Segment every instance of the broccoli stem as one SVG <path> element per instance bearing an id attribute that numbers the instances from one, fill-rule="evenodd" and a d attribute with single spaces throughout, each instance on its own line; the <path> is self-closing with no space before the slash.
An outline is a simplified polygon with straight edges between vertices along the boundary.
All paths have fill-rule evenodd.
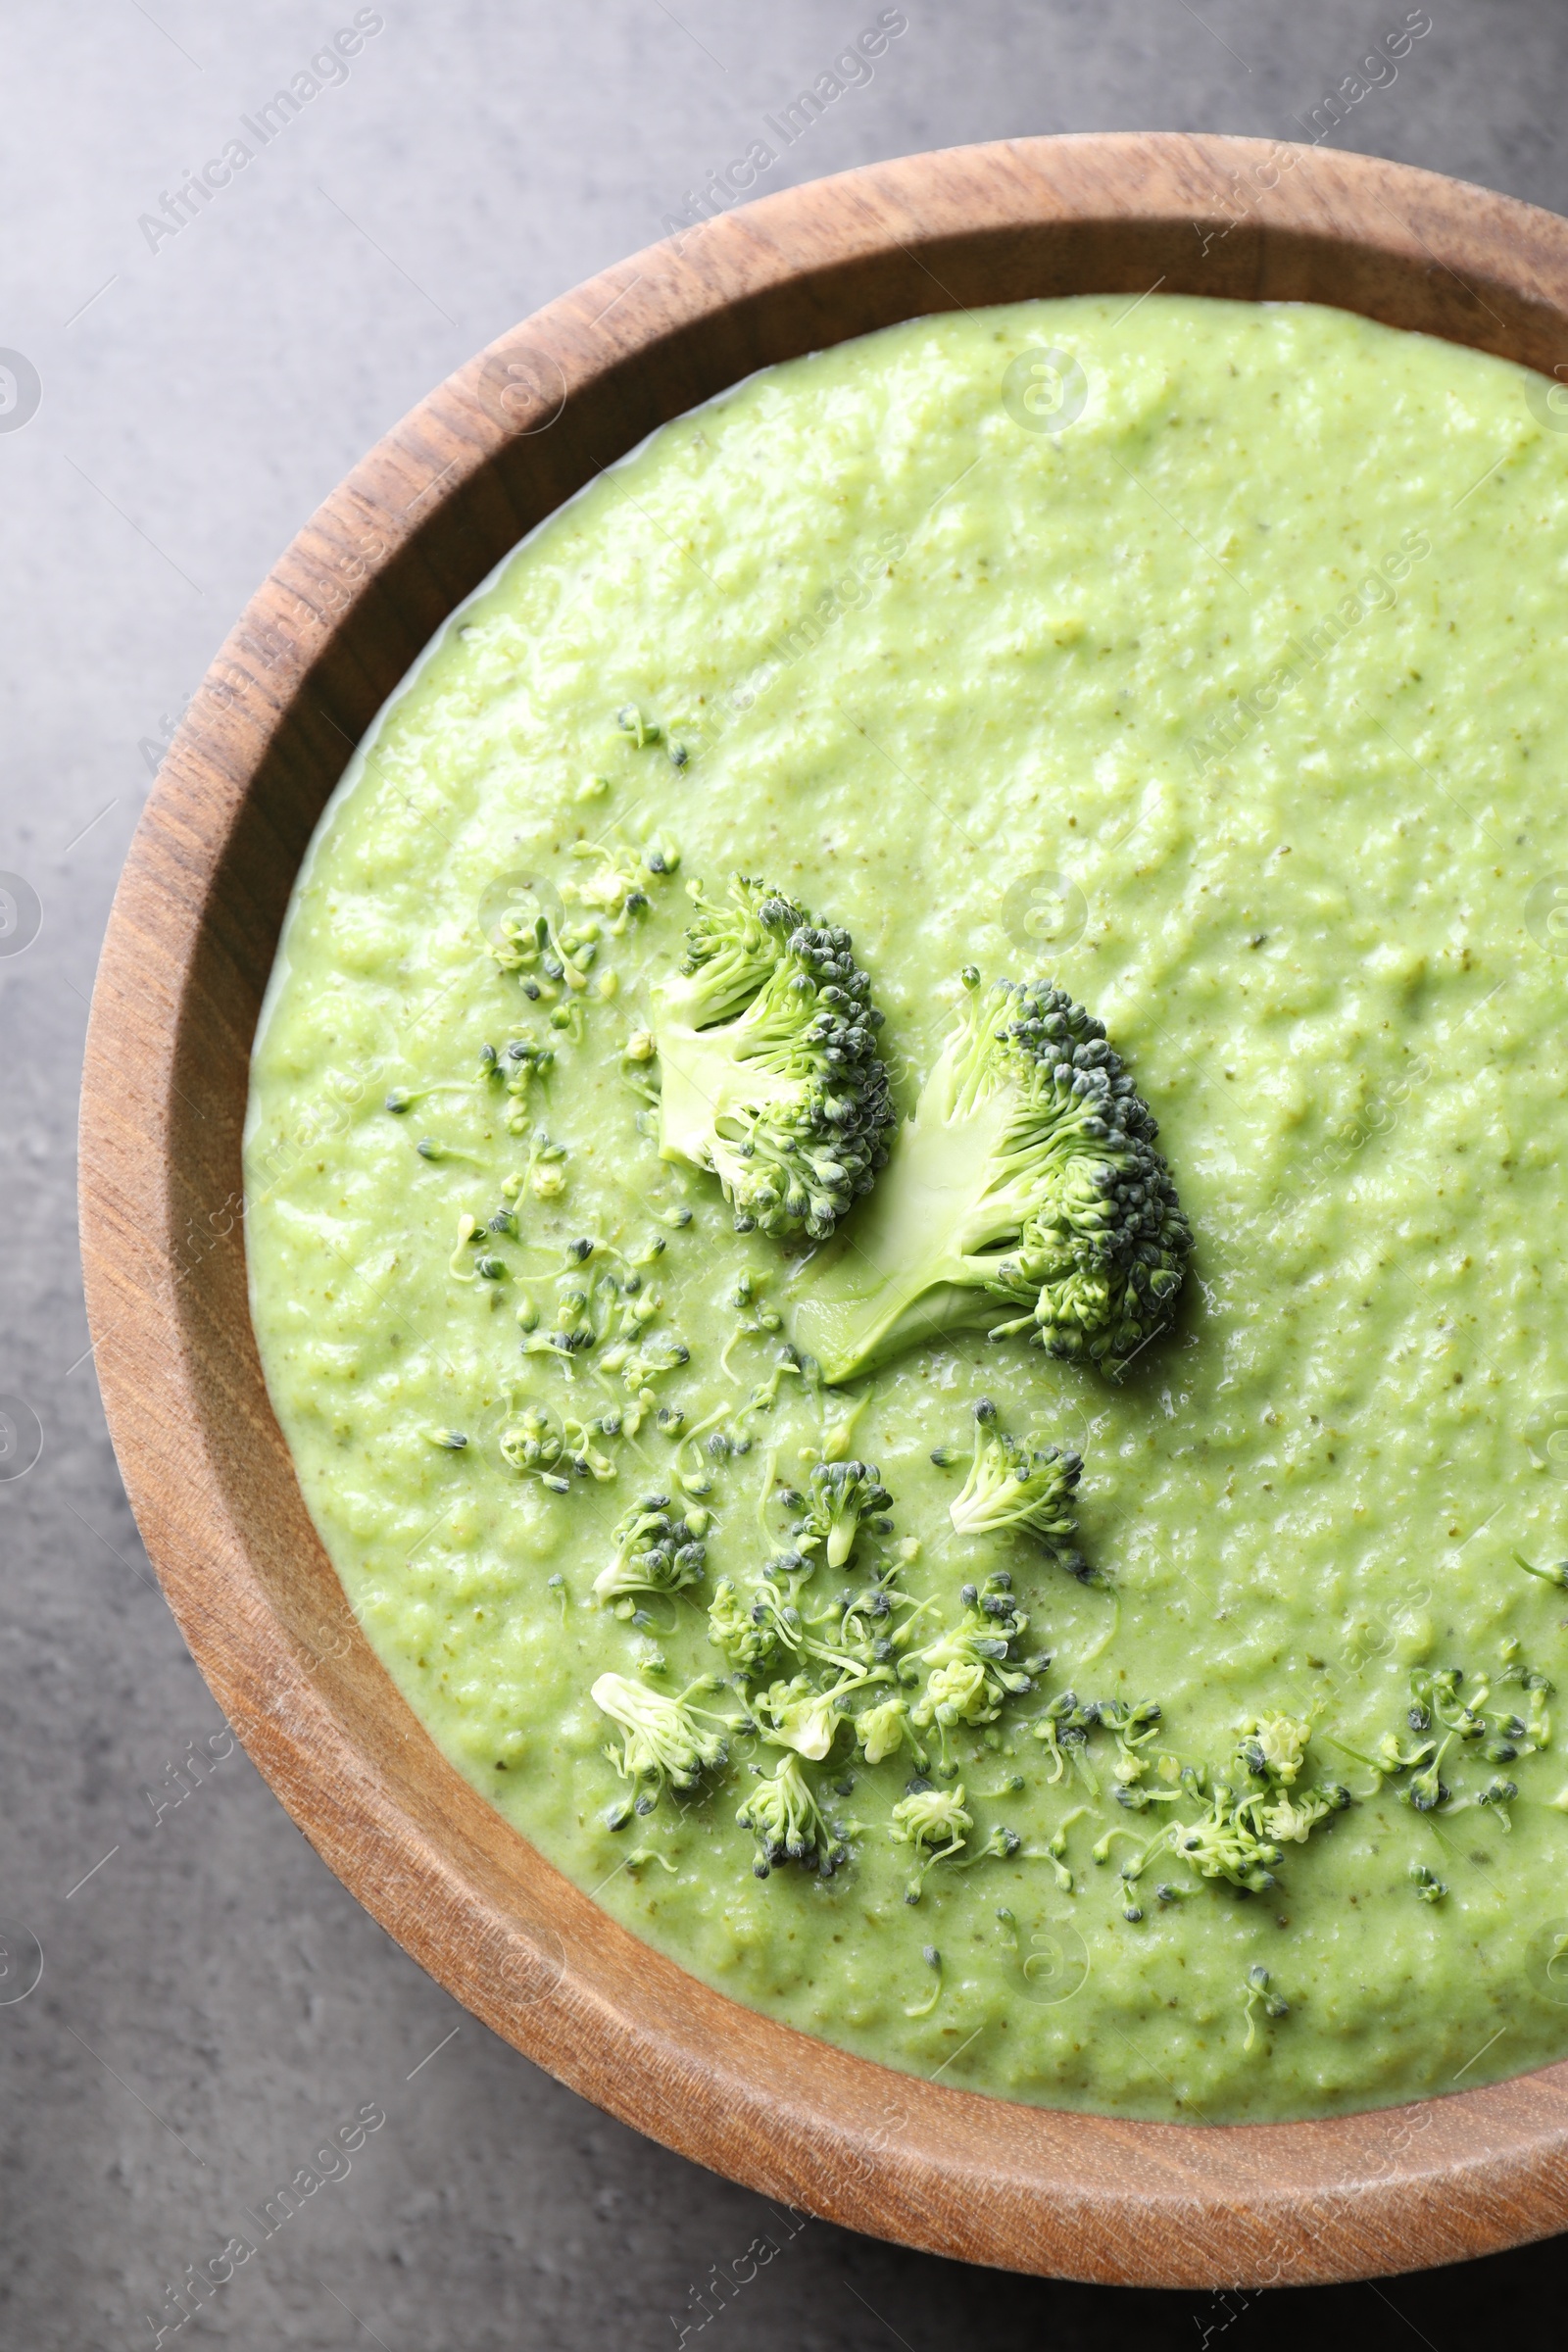
<path id="1" fill-rule="evenodd" d="M 724 1172 L 718 1163 L 724 1141 L 720 1125 L 753 1108 L 787 1103 L 799 1093 L 799 1081 L 786 1072 L 768 1069 L 760 1059 L 743 1060 L 738 1053 L 735 1024 L 703 1031 L 674 1021 L 662 1024 L 659 1039 L 662 1088 L 660 1124 L 660 1156 Z"/>
<path id="2" fill-rule="evenodd" d="M 1008 1119 L 1008 1103 L 997 1100 L 979 1106 L 961 1125 L 911 1122 L 901 1131 L 893 1157 L 850 1230 L 810 1260 L 809 1286 L 799 1293 L 795 1313 L 796 1345 L 815 1357 L 829 1386 L 878 1368 L 908 1346 L 959 1329 L 983 1330 L 1018 1319 L 1016 1301 L 973 1286 L 985 1273 L 978 1253 L 1006 1222 L 1005 1187 L 996 1181 Z"/>

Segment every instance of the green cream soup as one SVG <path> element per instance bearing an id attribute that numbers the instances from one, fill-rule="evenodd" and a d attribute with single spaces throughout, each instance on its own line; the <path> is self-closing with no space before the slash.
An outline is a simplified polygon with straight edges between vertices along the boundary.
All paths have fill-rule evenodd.
<path id="1" fill-rule="evenodd" d="M 366 1635 L 445 1755 L 624 1927 L 738 2000 L 894 2067 L 1031 2102 L 1208 2122 L 1324 2114 L 1479 2084 L 1568 2052 L 1568 1772 L 1550 1684 L 1568 1670 L 1568 1594 L 1544 1575 L 1568 1547 L 1568 1324 L 1564 1318 L 1568 443 L 1518 368 L 1322 309 L 1151 298 L 1038 303 L 911 323 L 769 371 L 659 434 L 532 536 L 449 625 L 356 756 L 300 876 L 255 1054 L 245 1178 L 252 1306 L 270 1393 L 315 1520 Z M 886 1018 L 877 1042 L 907 1113 L 965 995 L 960 973 L 1056 980 L 1102 1020 L 1152 1109 L 1196 1241 L 1175 1322 L 1115 1379 L 1012 1338 L 933 1337 L 837 1390 L 787 1357 L 811 1245 L 739 1232 L 715 1177 L 660 1156 L 651 988 L 679 964 L 696 884 L 720 906 L 736 873 L 761 877 L 851 935 Z M 773 1738 L 708 1619 L 725 1578 L 745 1596 L 797 1526 L 815 1463 L 869 1462 L 892 1498 L 839 1568 L 818 1554 L 795 1592 L 821 1647 L 883 1659 L 803 1755 Z M 1075 1558 L 1025 1530 L 960 1535 L 951 1519 L 984 1398 L 1012 1436 L 1081 1452 Z M 870 1700 L 920 1695 L 927 1649 L 999 1576 L 1013 1690 L 870 1763 L 853 1720 Z M 605 1675 L 696 1709 L 710 1759 L 688 1788 L 624 1776 L 623 1734 L 590 1695 Z M 753 1871 L 758 1841 L 735 1816 L 792 1755 L 840 1863 Z M 596 1597 L 628 1511 L 662 1494 L 696 1549 L 680 1592 Z M 959 1792 L 968 1828 L 918 1841 L 908 1800 Z M 878 1625 L 844 1611 L 879 1583 L 897 1595 Z"/>

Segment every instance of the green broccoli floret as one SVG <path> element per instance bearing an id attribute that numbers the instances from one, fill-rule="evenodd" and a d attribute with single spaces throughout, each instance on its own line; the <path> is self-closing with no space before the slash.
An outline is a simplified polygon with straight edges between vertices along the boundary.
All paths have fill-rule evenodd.
<path id="1" fill-rule="evenodd" d="M 766 1878 L 774 1866 L 785 1860 L 814 1863 L 821 1877 L 829 1877 L 848 1856 L 848 1848 L 830 1830 L 796 1755 L 789 1754 L 771 1777 L 764 1778 L 747 1796 L 735 1814 L 738 1826 L 752 1831 L 757 1840 L 757 1855 L 753 1866 L 756 1877 Z"/>
<path id="2" fill-rule="evenodd" d="M 766 1581 L 757 1586 L 749 1598 L 741 1593 L 729 1576 L 718 1581 L 709 1611 L 709 1640 L 721 1650 L 735 1671 L 750 1681 L 777 1665 L 784 1653 L 798 1654 L 805 1639 L 800 1610 Z"/>
<path id="3" fill-rule="evenodd" d="M 965 1789 L 961 1781 L 947 1790 L 917 1786 L 892 1808 L 890 1827 L 894 1840 L 912 1846 L 917 1872 L 905 1887 L 905 1901 L 910 1905 L 919 1902 L 927 1873 L 936 1862 L 953 1857 L 962 1849 L 967 1832 L 973 1827 L 972 1816 L 965 1810 Z"/>
<path id="4" fill-rule="evenodd" d="M 910 1715 L 913 1726 L 921 1730 L 937 1724 L 944 1731 L 957 1722 L 979 1726 L 995 1721 L 1007 1697 L 1026 1693 L 1034 1688 L 1032 1674 L 1010 1662 L 1010 1644 L 1028 1630 L 1029 1619 L 1011 1603 L 1005 1578 L 990 1578 L 983 1595 L 973 1584 L 962 1587 L 963 1618 L 919 1653 L 921 1662 L 931 1669 L 926 1687 Z"/>
<path id="5" fill-rule="evenodd" d="M 893 1498 L 880 1483 L 878 1470 L 863 1461 L 853 1459 L 841 1462 L 817 1462 L 811 1470 L 806 1515 L 792 1527 L 792 1539 L 801 1552 L 808 1555 L 820 1548 L 828 1568 L 836 1571 L 849 1560 L 862 1518 L 880 1534 L 892 1533 L 892 1520 L 885 1517 Z"/>
<path id="6" fill-rule="evenodd" d="M 1219 1782 L 1213 1791 L 1208 1814 L 1196 1822 L 1174 1824 L 1168 1835 L 1171 1849 L 1206 1879 L 1222 1877 L 1253 1893 L 1266 1891 L 1277 1884 L 1272 1869 L 1281 1859 L 1280 1848 L 1253 1819 L 1258 1806 L 1236 1803 L 1236 1792 L 1227 1785 Z"/>
<path id="7" fill-rule="evenodd" d="M 1193 1240 L 1164 1160 L 1153 1148 L 1157 1127 L 1097 1019 L 1046 981 L 982 987 L 972 968 L 963 975 L 970 993 L 920 1095 L 912 1119 L 896 1131 L 888 1163 L 865 1209 L 828 1260 L 809 1263 L 799 1288 L 794 1338 L 818 1361 L 829 1384 L 851 1380 L 912 1345 L 960 1328 L 986 1328 L 994 1340 L 1024 1331 L 1054 1357 L 1089 1360 L 1113 1373 L 1170 1319 Z"/>
<path id="8" fill-rule="evenodd" d="M 985 1535 L 1017 1528 L 1034 1531 L 1054 1551 L 1076 1532 L 1072 1500 L 1082 1470 L 1081 1456 L 1052 1445 L 1021 1444 L 998 1428 L 996 1406 L 984 1398 L 974 1408 L 976 1426 L 973 1455 L 964 1487 L 950 1506 L 951 1523 L 961 1536 Z"/>
<path id="9" fill-rule="evenodd" d="M 1298 1779 L 1311 1736 L 1310 1723 L 1279 1714 L 1267 1714 L 1250 1719 L 1243 1729 L 1237 1751 L 1238 1763 L 1253 1777 L 1288 1788 Z"/>
<path id="10" fill-rule="evenodd" d="M 825 1690 L 818 1690 L 806 1675 L 798 1675 L 787 1681 L 777 1681 L 752 1699 L 752 1708 L 763 1737 L 772 1744 L 785 1746 L 813 1761 L 824 1761 L 833 1745 L 843 1715 L 842 1700 L 847 1691 L 871 1679 L 866 1675 L 844 1679 Z"/>
<path id="11" fill-rule="evenodd" d="M 683 1516 L 670 1517 L 670 1497 L 656 1494 L 635 1504 L 623 1516 L 614 1530 L 614 1556 L 595 1580 L 593 1591 L 603 1602 L 641 1592 L 672 1592 L 686 1589 L 701 1579 L 707 1549 Z"/>
<path id="12" fill-rule="evenodd" d="M 912 1727 L 908 1699 L 896 1694 L 865 1709 L 855 1720 L 855 1734 L 868 1765 L 876 1765 L 895 1753 L 907 1740 L 917 1769 L 924 1771 L 927 1759 Z"/>
<path id="13" fill-rule="evenodd" d="M 615 1673 L 605 1673 L 593 1684 L 590 1694 L 594 1703 L 623 1734 L 620 1745 L 604 1751 L 622 1776 L 638 1786 L 637 1811 L 647 1811 L 667 1784 L 682 1788 L 694 1786 L 704 1770 L 723 1763 L 728 1749 L 721 1730 L 706 1730 L 699 1718 L 709 1711 L 693 1705 L 694 1694 L 723 1688 L 717 1678 L 702 1677 L 677 1698 L 660 1693 Z M 620 1809 L 612 1826 L 622 1827 L 632 1808 Z"/>
<path id="14" fill-rule="evenodd" d="M 716 1173 L 733 1209 L 736 1231 L 824 1238 L 884 1163 L 892 1113 L 887 1074 L 873 1042 L 882 1017 L 870 1003 L 870 982 L 853 959 L 849 933 L 814 926 L 804 909 L 759 881 L 737 877 L 726 907 L 700 906 L 680 970 L 654 988 L 655 1028 L 662 1077 L 660 1154 Z"/>
<path id="15" fill-rule="evenodd" d="M 1298 1793 L 1284 1793 L 1262 1810 L 1260 1819 L 1263 1833 L 1275 1843 L 1295 1842 L 1304 1843 L 1317 1824 L 1352 1803 L 1351 1791 L 1342 1784 L 1326 1784 Z"/>

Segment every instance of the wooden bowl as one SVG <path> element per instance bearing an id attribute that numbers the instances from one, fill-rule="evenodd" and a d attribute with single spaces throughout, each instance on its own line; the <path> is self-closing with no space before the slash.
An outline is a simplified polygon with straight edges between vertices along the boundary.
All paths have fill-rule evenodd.
<path id="1" fill-rule="evenodd" d="M 176 1618 L 221 1708 L 306 1836 L 388 1932 L 467 2007 L 531 2058 L 626 2122 L 741 2182 L 845 2225 L 951 2256 L 1081 2279 L 1183 2286 L 1337 2280 L 1453 2261 L 1543 2235 L 1568 2223 L 1568 2064 L 1399 2109 L 1279 2126 L 1181 2127 L 1037 2109 L 882 2069 L 737 2005 L 633 1938 L 539 1856 L 440 1755 L 364 1641 L 312 1526 L 265 1388 L 247 1308 L 240 1149 L 252 1033 L 297 866 L 325 801 L 370 717 L 446 616 L 524 532 L 652 429 L 760 368 L 917 315 L 1036 296 L 1155 290 L 1329 303 L 1551 370 L 1568 356 L 1568 222 L 1471 186 L 1372 159 L 1219 137 L 1101 135 L 1035 139 L 905 159 L 776 195 L 643 253 L 554 303 L 434 390 L 353 472 L 289 547 L 224 645 L 165 761 L 120 883 L 93 1002 L 81 1122 L 81 1202 L 87 1297 L 102 1390 L 126 1489 Z"/>

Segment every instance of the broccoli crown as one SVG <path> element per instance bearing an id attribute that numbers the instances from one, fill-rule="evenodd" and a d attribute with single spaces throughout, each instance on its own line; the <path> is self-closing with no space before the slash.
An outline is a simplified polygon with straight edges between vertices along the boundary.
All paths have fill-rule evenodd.
<path id="1" fill-rule="evenodd" d="M 873 1043 L 883 1017 L 870 1003 L 870 979 L 855 962 L 848 931 L 815 926 L 803 908 L 759 881 L 737 876 L 723 907 L 700 902 L 680 970 L 656 987 L 654 1027 L 661 1066 L 661 1153 L 716 1173 L 732 1207 L 736 1231 L 823 1239 L 884 1163 L 893 1116 L 887 1073 Z"/>
<path id="2" fill-rule="evenodd" d="M 996 1426 L 994 1408 L 977 1407 L 974 1450 L 964 1487 L 950 1506 L 950 1518 L 957 1534 L 975 1536 L 1024 1528 L 1036 1534 L 1054 1550 L 1075 1534 L 1073 1499 L 1082 1470 L 1081 1456 L 1054 1446 L 1020 1443 Z"/>
<path id="3" fill-rule="evenodd" d="M 986 1328 L 996 1340 L 1024 1331 L 1054 1357 L 1088 1360 L 1114 1372 L 1169 1320 L 1193 1240 L 1165 1162 L 1154 1148 L 1157 1127 L 1098 1020 L 1049 981 L 980 983 L 965 972 L 968 996 L 920 1095 L 912 1120 L 898 1131 L 886 1170 L 849 1244 L 804 1276 L 794 1335 L 834 1383 L 874 1367 L 902 1348 L 956 1328 Z"/>

